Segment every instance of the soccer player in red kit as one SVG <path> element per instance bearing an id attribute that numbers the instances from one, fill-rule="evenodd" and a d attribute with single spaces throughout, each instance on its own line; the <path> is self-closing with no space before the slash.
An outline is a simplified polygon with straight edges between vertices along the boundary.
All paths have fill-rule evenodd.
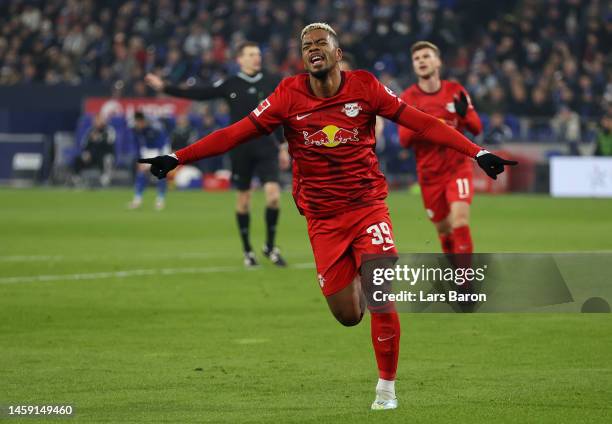
<path id="1" fill-rule="evenodd" d="M 293 195 L 299 211 L 306 217 L 309 236 L 315 259 L 320 287 L 335 318 L 345 326 L 358 325 L 367 307 L 371 313 L 371 336 L 379 373 L 376 396 L 371 409 L 392 409 L 397 407 L 394 384 L 398 361 L 400 332 L 399 319 L 393 303 L 372 301 L 372 274 L 366 270 L 393 264 L 397 256 L 390 218 L 385 201 L 388 185 L 379 169 L 375 149 L 374 127 L 377 114 L 410 128 L 425 139 L 457 150 L 477 160 L 490 176 L 503 172 L 505 165 L 514 164 L 482 150 L 459 133 L 436 119 L 407 105 L 367 71 L 340 71 L 339 64 L 342 54 L 335 31 L 327 24 L 315 23 L 304 27 L 301 36 L 301 50 L 306 73 L 284 79 L 272 94 L 245 118 L 198 141 L 174 154 L 141 160 L 152 165 L 151 172 L 161 179 L 176 166 L 223 153 L 239 144 L 272 131 L 282 124 L 294 165 L 293 173 L 294 179 Z M 378 255 L 375 260 L 370 256 L 362 262 L 363 255 Z"/>
<path id="2" fill-rule="evenodd" d="M 444 253 L 470 254 L 474 251 L 469 226 L 470 205 L 473 197 L 472 164 L 468 158 L 455 150 L 432 144 L 410 129 L 399 126 L 400 143 L 405 147 L 412 147 L 415 153 L 418 175 L 424 206 L 430 219 L 436 228 Z M 438 118 L 450 126 L 460 131 L 466 130 L 475 135 L 482 131 L 482 124 L 464 88 L 458 83 L 440 79 L 441 62 L 439 48 L 428 41 L 419 41 L 411 47 L 413 69 L 418 78 L 418 82 L 407 89 L 400 96 L 405 103 Z"/>

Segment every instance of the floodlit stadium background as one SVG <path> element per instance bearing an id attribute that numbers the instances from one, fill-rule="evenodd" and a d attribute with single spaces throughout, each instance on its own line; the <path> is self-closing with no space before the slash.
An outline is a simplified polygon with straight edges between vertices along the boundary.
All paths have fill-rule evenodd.
<path id="1" fill-rule="evenodd" d="M 243 39 L 257 41 L 262 47 L 264 69 L 286 76 L 302 71 L 298 40 L 299 29 L 311 21 L 327 21 L 338 31 L 343 49 L 354 57 L 355 67 L 372 70 L 384 83 L 398 93 L 414 82 L 408 46 L 423 38 L 438 44 L 443 54 L 445 77 L 459 80 L 470 93 L 484 124 L 483 134 L 476 140 L 494 149 L 507 150 L 523 161 L 520 175 L 510 175 L 495 187 L 482 180 L 476 187 L 485 191 L 549 191 L 548 159 L 561 155 L 611 155 L 609 136 L 612 95 L 609 47 L 611 42 L 612 14 L 609 3 L 601 1 L 509 1 L 497 2 L 466 0 L 428 1 L 320 1 L 316 2 L 232 1 L 5 1 L 0 3 L 0 125 L 2 157 L 0 176 L 2 181 L 35 179 L 40 184 L 70 185 L 70 171 L 95 112 L 104 111 L 117 131 L 116 153 L 112 184 L 129 184 L 134 153 L 129 132 L 134 108 L 146 109 L 170 137 L 178 114 L 187 114 L 197 138 L 227 124 L 227 110 L 223 103 L 187 104 L 168 99 L 158 104 L 132 98 L 150 98 L 154 93 L 143 83 L 146 72 L 156 72 L 172 83 L 209 84 L 237 71 L 233 50 Z M 404 187 L 414 180 L 414 164 L 399 147 L 395 125 L 387 125 L 379 140 L 379 155 L 391 185 Z M 211 160 L 199 166 L 206 175 L 228 165 L 221 160 Z M 589 172 L 575 164 L 581 175 Z M 610 194 L 610 179 L 603 191 Z"/>

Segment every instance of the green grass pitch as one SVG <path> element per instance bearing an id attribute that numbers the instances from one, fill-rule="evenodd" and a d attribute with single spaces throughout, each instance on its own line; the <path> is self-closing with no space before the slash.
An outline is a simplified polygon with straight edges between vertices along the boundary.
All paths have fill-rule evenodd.
<path id="1" fill-rule="evenodd" d="M 125 207 L 132 194 L 126 190 L 80 192 L 57 190 L 0 190 L 0 404 L 72 404 L 76 410 L 71 422 L 142 423 L 386 423 L 609 422 L 612 412 L 612 318 L 607 314 L 403 314 L 400 364 L 397 383 L 399 410 L 370 412 L 377 377 L 369 333 L 369 318 L 355 328 L 344 328 L 333 320 L 318 287 L 304 221 L 297 213 L 289 195 L 284 195 L 278 241 L 292 267 L 281 271 L 264 262 L 260 270 L 243 271 L 233 209 L 234 193 L 170 192 L 166 211 L 154 212 L 151 188 L 142 211 L 127 211 Z M 477 196 L 473 210 L 473 235 L 477 250 L 500 252 L 589 251 L 612 250 L 612 202 L 608 200 L 566 200 L 514 195 L 510 196 Z M 438 252 L 438 242 L 417 196 L 395 191 L 388 201 L 400 252 Z M 263 243 L 263 201 L 261 193 L 255 194 L 251 236 L 256 247 Z M 6 419 L 10 422 L 40 422 L 44 419 Z"/>

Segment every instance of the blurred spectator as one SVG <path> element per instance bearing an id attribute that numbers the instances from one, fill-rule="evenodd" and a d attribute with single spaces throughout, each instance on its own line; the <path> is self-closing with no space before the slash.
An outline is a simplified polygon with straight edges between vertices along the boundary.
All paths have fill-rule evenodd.
<path id="1" fill-rule="evenodd" d="M 579 155 L 577 147 L 581 137 L 580 118 L 578 114 L 565 105 L 563 105 L 552 120 L 551 123 L 557 141 L 567 142 L 570 149 L 570 154 Z"/>
<path id="2" fill-rule="evenodd" d="M 198 137 L 195 129 L 191 125 L 189 121 L 189 117 L 186 115 L 178 115 L 176 122 L 176 126 L 170 135 L 172 151 L 176 151 L 185 147 L 194 142 Z"/>
<path id="3" fill-rule="evenodd" d="M 594 87 L 591 78 L 587 75 L 582 75 L 579 79 L 578 83 L 579 91 L 579 96 L 576 103 L 577 103 L 579 115 L 584 119 L 596 119 L 600 114 L 600 109 L 595 99 Z"/>
<path id="4" fill-rule="evenodd" d="M 202 128 L 198 138 L 202 138 L 216 130 L 222 128 L 217 122 L 214 115 L 211 113 L 209 108 L 206 107 L 202 109 Z M 219 155 L 214 157 L 209 158 L 199 161 L 196 165 L 204 174 L 213 172 L 223 168 L 224 166 L 224 156 Z"/>
<path id="5" fill-rule="evenodd" d="M 101 186 L 105 187 L 110 184 L 112 167 L 114 162 L 114 145 L 116 137 L 116 133 L 112 126 L 108 125 L 102 114 L 98 114 L 95 118 L 94 124 L 85 137 L 85 143 L 79 156 L 75 159 L 74 166 L 75 175 L 74 182 L 77 186 L 82 184 L 84 180 L 83 175 L 83 171 L 90 170 L 94 170 L 98 171 L 97 178 Z"/>
<path id="6" fill-rule="evenodd" d="M 612 156 L 612 115 L 606 115 L 601 119 L 600 126 L 598 129 L 596 139 L 596 155 L 601 156 Z"/>
<path id="7" fill-rule="evenodd" d="M 216 121 L 214 116 L 208 108 L 204 108 L 202 112 L 202 131 L 199 137 L 201 138 L 206 136 L 216 130 L 221 128 Z"/>
<path id="8" fill-rule="evenodd" d="M 545 87 L 536 87 L 532 91 L 526 110 L 527 114 L 531 119 L 529 138 L 536 139 L 541 139 L 550 140 L 552 136 L 552 130 L 549 123 L 551 117 L 554 113 L 554 107 L 547 94 Z"/>
<path id="9" fill-rule="evenodd" d="M 552 103 L 547 95 L 546 89 L 542 87 L 536 87 L 532 92 L 530 101 L 528 105 L 528 114 L 536 118 L 540 118 L 549 117 L 554 115 L 554 108 Z"/>
<path id="10" fill-rule="evenodd" d="M 204 29 L 201 25 L 196 23 L 192 25 L 190 33 L 186 38 L 183 46 L 183 50 L 189 55 L 194 57 L 200 55 L 204 51 L 210 50 L 212 44 L 212 40 L 210 36 Z"/>
<path id="11" fill-rule="evenodd" d="M 515 77 L 511 79 L 509 93 L 508 112 L 518 116 L 527 114 L 529 102 L 528 101 L 527 90 L 523 81 L 521 77 Z"/>
<path id="12" fill-rule="evenodd" d="M 504 122 L 504 118 L 503 114 L 499 113 L 494 113 L 490 116 L 489 127 L 485 134 L 484 139 L 488 144 L 500 144 L 508 141 L 512 139 L 512 131 L 510 127 Z"/>
<path id="13" fill-rule="evenodd" d="M 495 114 L 502 114 L 506 112 L 508 108 L 508 103 L 506 99 L 506 94 L 502 86 L 496 85 L 490 91 L 488 95 L 479 102 L 479 106 L 480 110 L 484 113 Z"/>

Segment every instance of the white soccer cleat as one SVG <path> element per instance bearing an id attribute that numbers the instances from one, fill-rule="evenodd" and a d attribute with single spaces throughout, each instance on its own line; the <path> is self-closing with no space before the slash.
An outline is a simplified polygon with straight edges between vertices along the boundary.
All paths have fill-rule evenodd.
<path id="1" fill-rule="evenodd" d="M 156 202 L 155 203 L 155 210 L 160 211 L 164 209 L 165 207 L 165 199 L 161 198 L 157 198 Z"/>
<path id="2" fill-rule="evenodd" d="M 142 205 L 142 199 L 140 198 L 134 198 L 128 205 L 128 209 L 133 210 L 139 209 Z"/>
<path id="3" fill-rule="evenodd" d="M 385 400 L 383 399 L 379 399 L 377 395 L 376 400 L 372 403 L 371 408 L 373 410 L 382 410 L 395 409 L 398 407 L 398 403 L 397 398 Z"/>
<path id="4" fill-rule="evenodd" d="M 379 410 L 396 409 L 398 406 L 398 401 L 395 394 L 395 380 L 387 380 L 379 378 L 376 388 L 376 397 L 374 402 L 372 403 L 371 408 L 373 410 Z"/>

